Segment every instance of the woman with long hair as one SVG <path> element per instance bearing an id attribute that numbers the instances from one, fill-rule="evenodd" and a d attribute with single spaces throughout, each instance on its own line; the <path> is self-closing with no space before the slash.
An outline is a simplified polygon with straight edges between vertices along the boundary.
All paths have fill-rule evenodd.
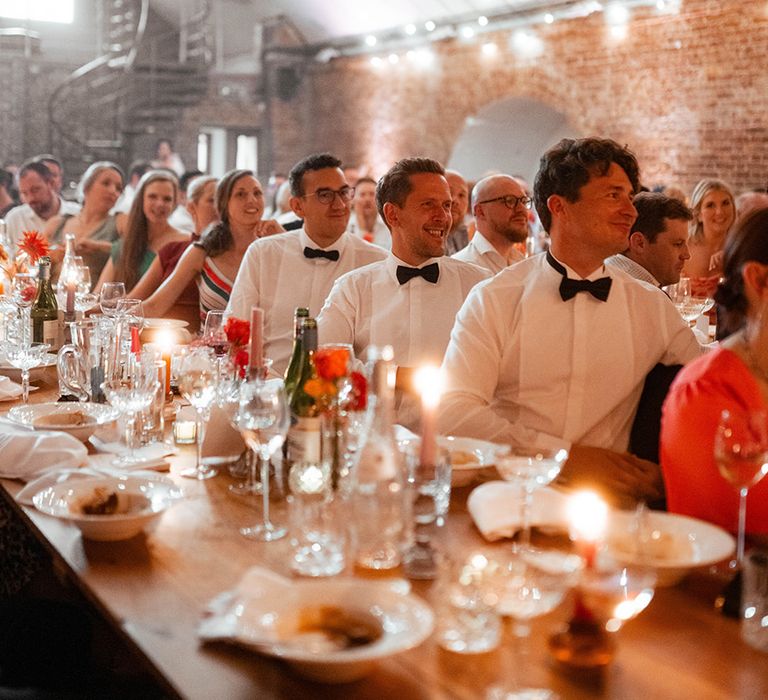
<path id="1" fill-rule="evenodd" d="M 733 532 L 737 523 L 738 500 L 737 489 L 720 474 L 714 458 L 715 434 L 723 409 L 735 413 L 755 413 L 768 411 L 768 208 L 753 212 L 737 222 L 725 245 L 723 278 L 714 297 L 736 332 L 720 343 L 719 347 L 686 365 L 677 376 L 663 406 L 660 453 L 669 510 L 713 522 Z M 768 478 L 764 478 L 750 489 L 745 531 L 768 541 Z"/>
<path id="2" fill-rule="evenodd" d="M 125 235 L 113 243 L 109 259 L 104 268 L 95 289 L 97 293 L 105 282 L 117 281 L 125 283 L 126 289 L 131 289 L 150 266 L 158 251 L 166 244 L 175 241 L 189 240 L 188 236 L 173 228 L 168 222 L 168 218 L 175 208 L 178 196 L 178 186 L 176 178 L 170 172 L 153 170 L 146 173 L 140 180 L 137 191 L 129 212 Z"/>
<path id="3" fill-rule="evenodd" d="M 691 206 L 693 217 L 690 226 L 689 246 L 691 258 L 686 262 L 683 275 L 691 278 L 693 295 L 710 297 L 714 295 L 722 270 L 722 252 L 726 237 L 736 218 L 735 200 L 732 189 L 723 181 L 714 179 L 703 179 L 695 186 L 691 196 Z"/>
<path id="4" fill-rule="evenodd" d="M 237 169 L 224 174 L 216 189 L 216 207 L 221 220 L 206 231 L 201 239 L 186 250 L 172 274 L 144 303 L 145 315 L 157 317 L 165 315 L 188 284 L 195 280 L 198 286 L 200 319 L 204 319 L 209 310 L 226 308 L 234 281 L 247 248 L 255 239 L 283 231 L 274 220 L 261 220 L 264 209 L 264 196 L 262 187 L 251 170 Z"/>
<path id="5" fill-rule="evenodd" d="M 56 267 L 54 271 L 54 280 L 58 275 L 58 265 L 62 262 L 65 250 L 64 245 L 66 234 L 75 234 L 75 253 L 83 258 L 90 270 L 91 280 L 98 279 L 109 258 L 112 245 L 125 231 L 127 220 L 126 214 L 109 214 L 123 191 L 124 175 L 117 164 L 107 161 L 99 161 L 90 165 L 83 175 L 78 186 L 78 199 L 83 203 L 79 213 L 53 216 L 46 224 L 43 233 L 52 245 L 51 254 L 52 261 Z"/>

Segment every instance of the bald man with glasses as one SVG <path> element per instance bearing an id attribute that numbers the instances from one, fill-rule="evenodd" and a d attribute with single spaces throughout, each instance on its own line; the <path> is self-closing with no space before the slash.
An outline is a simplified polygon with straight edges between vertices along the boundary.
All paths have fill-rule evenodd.
<path id="1" fill-rule="evenodd" d="M 472 210 L 476 224 L 476 231 L 468 246 L 454 255 L 456 259 L 475 264 L 486 269 L 495 274 L 512 264 L 524 259 L 524 254 L 514 246 L 525 242 L 528 235 L 529 213 L 532 203 L 519 182 L 509 175 L 498 174 L 489 176 L 479 181 L 475 186 L 472 193 Z"/>
<path id="2" fill-rule="evenodd" d="M 247 250 L 235 281 L 227 309 L 227 315 L 249 320 L 252 306 L 260 306 L 264 311 L 264 354 L 273 360 L 273 368 L 281 374 L 288 364 L 292 345 L 293 319 L 295 307 L 308 307 L 312 317 L 317 315 L 337 278 L 350 271 L 386 257 L 386 251 L 359 238 L 345 233 L 350 215 L 350 204 L 354 196 L 354 189 L 348 185 L 341 169 L 341 161 L 329 154 L 314 154 L 297 163 L 289 174 L 291 193 L 290 205 L 295 214 L 305 222 L 301 229 L 256 240 Z"/>

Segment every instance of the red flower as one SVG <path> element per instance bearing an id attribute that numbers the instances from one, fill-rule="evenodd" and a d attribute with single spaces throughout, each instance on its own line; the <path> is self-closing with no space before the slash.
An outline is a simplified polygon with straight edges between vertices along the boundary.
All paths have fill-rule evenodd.
<path id="1" fill-rule="evenodd" d="M 319 378 L 330 382 L 333 382 L 348 375 L 348 367 L 350 356 L 349 349 L 345 347 L 321 348 L 314 353 L 314 364 Z"/>
<path id="2" fill-rule="evenodd" d="M 249 363 L 249 354 L 247 349 L 243 348 L 238 351 L 234 356 L 233 361 L 237 369 L 240 377 L 244 377 Z"/>
<path id="3" fill-rule="evenodd" d="M 41 257 L 48 255 L 49 251 L 49 245 L 47 240 L 37 231 L 25 231 L 21 242 L 18 246 L 19 250 L 27 254 L 33 264 Z"/>
<path id="4" fill-rule="evenodd" d="M 250 338 L 250 321 L 239 319 L 231 316 L 226 322 L 224 328 L 228 341 L 237 347 L 248 345 Z"/>
<path id="5" fill-rule="evenodd" d="M 367 406 L 367 382 L 365 376 L 358 372 L 353 371 L 350 376 L 350 380 L 352 383 L 352 389 L 349 406 L 350 410 L 364 410 Z"/>

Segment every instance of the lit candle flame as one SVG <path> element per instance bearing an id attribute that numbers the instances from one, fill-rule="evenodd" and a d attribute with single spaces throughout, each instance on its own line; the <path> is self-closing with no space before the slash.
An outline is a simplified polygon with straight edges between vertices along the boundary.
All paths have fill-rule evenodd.
<path id="1" fill-rule="evenodd" d="M 440 368 L 433 365 L 425 365 L 416 371 L 414 377 L 414 381 L 417 391 L 421 394 L 423 406 L 435 409 L 439 404 L 443 388 L 443 378 Z"/>
<path id="2" fill-rule="evenodd" d="M 582 542 L 595 543 L 602 539 L 606 528 L 608 509 L 606 504 L 596 493 L 589 491 L 582 491 L 574 494 L 569 501 L 568 508 L 568 515 L 573 539 Z"/>

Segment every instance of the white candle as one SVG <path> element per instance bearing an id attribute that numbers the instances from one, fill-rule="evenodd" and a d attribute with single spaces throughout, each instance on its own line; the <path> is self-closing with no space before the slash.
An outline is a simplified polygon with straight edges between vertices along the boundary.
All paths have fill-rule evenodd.
<path id="1" fill-rule="evenodd" d="M 608 506 L 596 493 L 589 491 L 576 492 L 570 499 L 567 510 L 570 527 L 570 535 L 582 551 L 587 567 L 593 567 L 598 545 L 604 537 L 608 513 Z"/>
<path id="2" fill-rule="evenodd" d="M 263 310 L 257 306 L 253 306 L 251 312 L 251 318 L 250 323 L 251 327 L 250 350 L 250 369 L 260 369 L 263 364 Z"/>
<path id="3" fill-rule="evenodd" d="M 440 370 L 436 366 L 427 365 L 417 371 L 415 378 L 416 387 L 421 395 L 422 403 L 421 426 L 422 431 L 420 457 L 420 464 L 427 466 L 434 466 L 436 462 L 437 451 L 436 436 L 436 412 L 440 401 L 442 390 L 442 384 Z"/>

